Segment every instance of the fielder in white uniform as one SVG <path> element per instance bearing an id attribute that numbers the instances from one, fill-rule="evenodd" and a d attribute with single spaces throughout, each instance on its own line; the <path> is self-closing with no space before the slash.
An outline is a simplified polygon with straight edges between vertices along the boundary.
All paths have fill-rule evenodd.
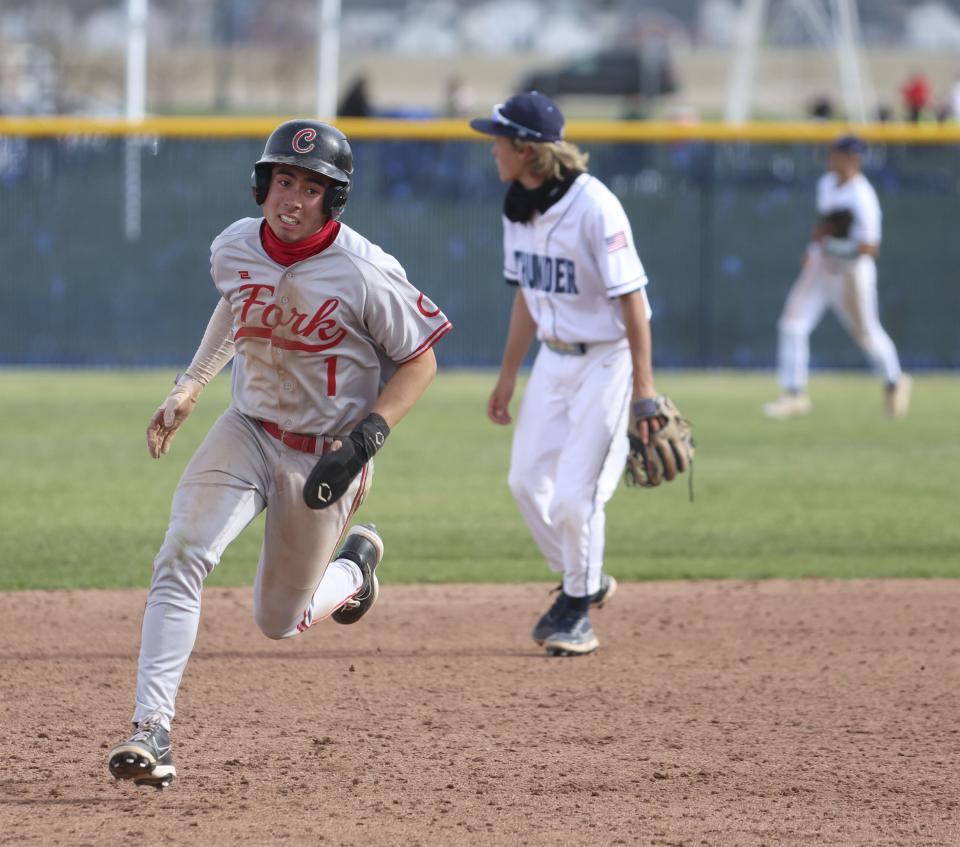
<path id="1" fill-rule="evenodd" d="M 375 571 L 383 556 L 383 543 L 372 524 L 346 528 L 373 481 L 372 454 L 430 384 L 437 368 L 432 346 L 452 327 L 442 312 L 409 282 L 398 261 L 338 220 L 352 183 L 352 154 L 346 137 L 329 125 L 300 119 L 282 124 L 271 135 L 253 173 L 255 199 L 263 206 L 263 218 L 238 220 L 212 242 L 211 275 L 221 296 L 193 361 L 149 423 L 147 445 L 154 459 L 165 453 L 203 388 L 232 357 L 232 404 L 216 422 L 186 468 L 174 494 L 168 531 L 158 554 L 144 615 L 132 736 L 111 750 L 108 765 L 114 777 L 163 788 L 175 775 L 168 736 L 178 687 L 196 638 L 203 581 L 219 561 L 226 547 L 262 510 L 267 509 L 264 540 L 254 584 L 254 616 L 265 636 L 277 639 L 293 637 L 327 617 L 344 624 L 354 623 L 372 607 L 379 588 Z M 321 455 L 348 447 L 364 460 L 344 496 L 328 507 L 308 508 L 305 481 Z"/>
<path id="2" fill-rule="evenodd" d="M 627 428 L 630 403 L 656 397 L 651 362 L 650 310 L 645 291 L 647 278 L 635 248 L 630 223 L 618 199 L 598 180 L 586 172 L 587 156 L 563 139 L 564 119 L 554 102 L 537 92 L 526 92 L 494 107 L 491 119 L 473 119 L 471 127 L 494 137 L 493 154 L 501 181 L 510 183 L 504 204 L 503 231 L 506 282 L 516 290 L 499 378 L 489 400 L 487 414 L 495 424 L 510 424 L 509 408 L 519 369 L 535 336 L 541 342 L 516 423 L 508 482 L 516 501 L 550 569 L 564 576 L 558 599 L 534 627 L 533 639 L 555 655 L 587 654 L 598 647 L 588 610 L 610 598 L 616 589 L 615 579 L 603 573 L 605 505 L 612 496 L 622 474 L 628 450 Z M 660 426 L 660 418 L 644 414 L 646 435 Z"/>
<path id="3" fill-rule="evenodd" d="M 881 211 L 876 193 L 861 171 L 862 158 L 867 146 L 858 136 L 846 135 L 837 140 L 828 152 L 828 171 L 818 181 L 816 204 L 819 218 L 806 252 L 802 272 L 791 289 L 779 321 L 778 368 L 782 392 L 781 397 L 763 406 L 764 415 L 772 419 L 781 419 L 809 413 L 811 406 L 806 390 L 809 366 L 809 337 L 828 307 L 832 308 L 848 332 L 884 377 L 886 410 L 891 416 L 902 417 L 908 411 L 911 383 L 910 377 L 902 373 L 895 345 L 881 326 L 878 310 L 875 260 L 881 240 Z M 849 228 L 845 235 L 832 234 L 831 217 L 845 216 L 844 229 Z"/>

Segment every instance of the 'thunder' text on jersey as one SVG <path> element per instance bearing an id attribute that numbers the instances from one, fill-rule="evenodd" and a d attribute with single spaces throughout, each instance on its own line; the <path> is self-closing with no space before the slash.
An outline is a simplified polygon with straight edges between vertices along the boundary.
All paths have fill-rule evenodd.
<path id="1" fill-rule="evenodd" d="M 516 250 L 514 254 L 514 261 L 519 273 L 519 282 L 523 287 L 546 292 L 577 294 L 575 265 L 572 260 L 559 257 L 554 257 Z"/>

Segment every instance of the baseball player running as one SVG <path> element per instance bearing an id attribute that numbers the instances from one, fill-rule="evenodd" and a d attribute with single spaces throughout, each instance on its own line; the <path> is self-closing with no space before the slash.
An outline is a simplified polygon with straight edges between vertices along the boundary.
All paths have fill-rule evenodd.
<path id="1" fill-rule="evenodd" d="M 828 171 L 818 181 L 816 205 L 819 216 L 806 252 L 801 273 L 790 291 L 779 322 L 778 367 L 783 394 L 763 407 L 764 414 L 770 419 L 783 419 L 808 413 L 812 407 L 806 391 L 809 365 L 809 337 L 828 306 L 834 310 L 843 325 L 884 377 L 886 410 L 892 417 L 903 417 L 909 409 L 911 378 L 902 373 L 895 346 L 881 325 L 878 312 L 875 258 L 878 252 L 881 238 L 881 212 L 876 192 L 861 171 L 862 158 L 867 145 L 856 135 L 845 135 L 834 142 L 828 152 Z"/>
<path id="2" fill-rule="evenodd" d="M 588 610 L 613 597 L 617 581 L 603 573 L 605 505 L 614 493 L 628 453 L 627 424 L 631 400 L 639 416 L 644 440 L 659 427 L 651 362 L 650 309 L 644 288 L 648 280 L 634 246 L 630 224 L 620 202 L 601 182 L 587 173 L 587 155 L 563 139 L 564 117 L 554 102 L 539 92 L 525 92 L 494 107 L 491 118 L 470 121 L 474 130 L 494 136 L 492 150 L 500 180 L 509 184 L 504 203 L 503 230 L 505 281 L 516 289 L 499 377 L 488 401 L 487 415 L 497 425 L 512 423 L 508 407 L 514 393 L 518 371 L 535 336 L 541 343 L 518 415 L 507 482 L 550 569 L 563 575 L 559 595 L 533 629 L 533 639 L 554 655 L 579 655 L 598 649 Z"/>
<path id="3" fill-rule="evenodd" d="M 148 424 L 147 446 L 154 459 L 166 453 L 205 385 L 233 358 L 232 402 L 207 435 L 186 468 L 173 497 L 169 527 L 157 557 L 143 621 L 132 735 L 109 752 L 109 770 L 116 778 L 164 788 L 176 776 L 168 741 L 176 694 L 197 634 L 202 584 L 227 547 L 260 512 L 267 509 L 264 540 L 254 584 L 254 617 L 265 636 L 276 639 L 293 637 L 329 616 L 342 625 L 355 623 L 373 607 L 378 591 L 377 571 L 385 545 L 372 524 L 346 528 L 373 482 L 373 455 L 431 382 L 437 367 L 432 347 L 452 326 L 441 311 L 409 282 L 398 261 L 338 220 L 347 201 L 354 169 L 349 141 L 335 127 L 304 119 L 281 124 L 270 136 L 253 172 L 253 191 L 264 217 L 237 221 L 212 241 L 211 274 L 221 296 L 192 362 Z"/>

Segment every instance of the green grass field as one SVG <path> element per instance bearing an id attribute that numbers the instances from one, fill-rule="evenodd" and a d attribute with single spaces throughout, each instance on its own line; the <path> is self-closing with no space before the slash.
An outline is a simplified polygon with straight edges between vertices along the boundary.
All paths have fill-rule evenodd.
<path id="1" fill-rule="evenodd" d="M 661 372 L 657 383 L 694 422 L 698 447 L 694 504 L 688 503 L 686 479 L 647 492 L 621 488 L 608 508 L 606 568 L 620 578 L 960 576 L 960 522 L 957 518 L 960 380 L 944 374 L 917 377 L 910 418 L 896 423 L 883 416 L 879 383 L 864 374 L 815 376 L 811 388 L 815 414 L 801 420 L 773 424 L 761 418 L 758 408 L 776 390 L 772 377 L 764 374 Z M 0 589 L 147 586 L 153 557 L 165 530 L 170 499 L 180 472 L 211 423 L 228 402 L 229 380 L 222 375 L 207 391 L 167 457 L 158 462 L 147 458 L 143 435 L 147 418 L 170 387 L 168 371 L 78 371 L 0 370 L 2 485 L 0 493 Z M 388 544 L 383 579 L 395 582 L 548 580 L 549 575 L 515 507 L 505 483 L 511 431 L 488 424 L 483 411 L 493 375 L 481 372 L 443 372 L 411 415 L 397 429 L 377 463 L 376 484 L 359 518 L 377 522 Z M 262 517 L 234 543 L 210 581 L 219 585 L 249 585 L 257 561 Z"/>

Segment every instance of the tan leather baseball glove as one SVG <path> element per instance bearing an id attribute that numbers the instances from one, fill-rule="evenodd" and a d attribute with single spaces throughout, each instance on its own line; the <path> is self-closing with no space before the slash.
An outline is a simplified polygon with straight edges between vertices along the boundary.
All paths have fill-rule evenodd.
<path id="1" fill-rule="evenodd" d="M 656 397 L 636 401 L 631 408 L 628 429 L 630 448 L 626 464 L 626 480 L 629 485 L 641 487 L 655 487 L 665 480 L 669 481 L 691 468 L 695 451 L 695 445 L 690 422 L 683 417 L 676 406 L 668 397 L 661 395 Z M 649 435 L 647 443 L 643 442 L 641 434 L 641 422 L 657 418 L 661 427 Z"/>

